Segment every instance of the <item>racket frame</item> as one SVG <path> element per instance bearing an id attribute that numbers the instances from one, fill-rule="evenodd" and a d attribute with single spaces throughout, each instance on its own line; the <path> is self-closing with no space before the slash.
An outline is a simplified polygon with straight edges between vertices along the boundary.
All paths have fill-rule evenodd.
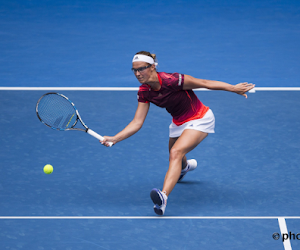
<path id="1" fill-rule="evenodd" d="M 104 139 L 103 137 L 94 131 L 87 127 L 87 126 L 83 121 L 75 105 L 69 98 L 62 94 L 54 92 L 50 92 L 41 96 L 37 102 L 36 107 L 36 113 L 38 118 L 42 123 L 51 128 L 55 130 L 64 131 L 73 130 L 82 131 L 87 133 L 101 141 L 105 140 Z M 73 125 L 69 128 L 64 129 L 58 128 L 51 126 L 43 121 L 38 112 L 38 108 L 40 101 L 46 96 L 51 94 L 54 94 L 60 96 L 64 98 L 71 104 L 75 111 L 76 116 L 77 116 L 75 121 Z M 78 123 L 78 119 L 85 129 L 78 128 L 74 128 L 74 126 Z M 114 144 L 111 142 L 109 142 L 109 145 L 110 147 Z"/>

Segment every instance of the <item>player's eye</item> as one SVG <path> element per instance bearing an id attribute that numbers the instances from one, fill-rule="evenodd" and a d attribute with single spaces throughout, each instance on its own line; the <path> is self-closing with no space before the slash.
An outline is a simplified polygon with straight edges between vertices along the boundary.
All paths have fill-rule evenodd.
<path id="1" fill-rule="evenodd" d="M 141 72 L 150 67 L 151 67 L 151 63 L 150 65 L 138 68 L 137 69 L 133 68 L 131 69 L 134 73 Z"/>

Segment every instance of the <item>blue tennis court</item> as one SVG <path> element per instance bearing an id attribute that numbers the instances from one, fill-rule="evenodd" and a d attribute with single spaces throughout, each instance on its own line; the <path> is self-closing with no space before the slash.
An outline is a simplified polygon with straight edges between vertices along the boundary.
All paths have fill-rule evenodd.
<path id="1" fill-rule="evenodd" d="M 300 3 L 296 1 L 171 1 L 58 1 L 16 1 L 0 1 L 0 114 L 1 141 L 0 196 L 0 249 L 226 249 L 276 249 L 280 250 L 299 249 L 300 242 L 299 201 L 297 195 L 300 187 L 298 170 L 300 158 L 299 111 L 300 104 L 299 77 L 299 17 Z M 217 91 L 195 91 L 199 99 L 213 110 L 216 118 L 216 133 L 208 136 L 188 157 L 197 159 L 199 165 L 196 171 L 188 174 L 182 183 L 178 183 L 169 198 L 165 217 L 159 217 L 154 214 L 149 192 L 154 187 L 161 188 L 168 165 L 168 128 L 172 117 L 164 110 L 152 105 L 143 127 L 137 134 L 111 148 L 103 147 L 96 139 L 82 132 L 60 132 L 52 130 L 40 123 L 35 112 L 36 102 L 43 93 L 54 91 L 65 94 L 75 103 L 83 119 L 90 128 L 103 135 L 114 135 L 125 127 L 133 118 L 137 105 L 136 95 L 139 84 L 130 70 L 132 56 L 139 50 L 147 50 L 158 55 L 159 71 L 186 73 L 196 77 L 236 83 L 246 81 L 256 83 L 256 93 L 248 93 L 248 100 L 235 94 Z M 54 172 L 49 176 L 43 172 L 44 164 L 53 164 Z"/>

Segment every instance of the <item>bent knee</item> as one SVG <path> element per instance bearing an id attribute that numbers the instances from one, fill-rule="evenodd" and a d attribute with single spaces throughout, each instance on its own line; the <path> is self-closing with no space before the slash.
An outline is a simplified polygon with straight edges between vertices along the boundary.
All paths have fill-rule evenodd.
<path id="1" fill-rule="evenodd" d="M 170 151 L 169 159 L 170 161 L 173 160 L 182 160 L 183 156 L 184 158 L 185 153 L 181 150 L 177 148 L 173 147 Z"/>

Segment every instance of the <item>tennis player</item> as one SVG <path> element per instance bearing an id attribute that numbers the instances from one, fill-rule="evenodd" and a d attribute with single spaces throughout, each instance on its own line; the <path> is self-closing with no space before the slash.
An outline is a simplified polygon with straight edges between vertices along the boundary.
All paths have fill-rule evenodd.
<path id="1" fill-rule="evenodd" d="M 132 62 L 132 70 L 141 85 L 138 92 L 138 106 L 133 120 L 120 132 L 113 137 L 105 136 L 102 142 L 106 147 L 110 141 L 115 144 L 131 136 L 141 129 L 146 117 L 151 103 L 166 109 L 171 115 L 173 119 L 169 127 L 169 168 L 165 176 L 163 187 L 161 190 L 155 188 L 151 190 L 150 196 L 154 204 L 154 210 L 157 215 L 164 215 L 168 197 L 178 181 L 180 181 L 190 171 L 194 170 L 197 166 L 197 161 L 194 159 L 187 160 L 185 155 L 192 150 L 207 137 L 209 133 L 214 133 L 215 119 L 213 112 L 199 100 L 193 90 L 197 88 L 205 88 L 213 90 L 221 90 L 233 92 L 248 98 L 246 92 L 254 88 L 254 84 L 244 83 L 240 83 L 236 85 L 232 85 L 224 82 L 200 79 L 187 75 L 176 73 L 157 72 L 156 67 L 157 65 L 156 56 L 145 51 L 141 51 L 134 55 Z"/>

